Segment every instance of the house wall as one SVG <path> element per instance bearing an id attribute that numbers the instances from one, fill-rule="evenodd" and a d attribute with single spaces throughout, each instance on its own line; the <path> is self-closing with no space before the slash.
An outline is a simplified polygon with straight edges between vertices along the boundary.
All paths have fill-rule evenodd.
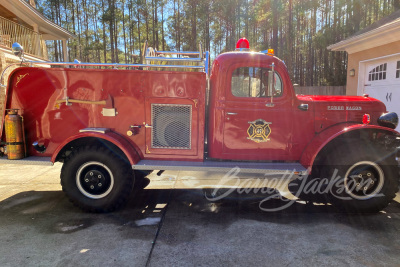
<path id="1" fill-rule="evenodd" d="M 349 95 L 357 95 L 357 91 L 359 72 L 359 62 L 365 60 L 381 57 L 393 54 L 400 53 L 400 41 L 395 42 L 380 46 L 370 49 L 351 54 L 348 55 L 347 77 L 346 94 Z M 355 76 L 353 77 L 348 76 L 351 69 L 355 69 Z"/>

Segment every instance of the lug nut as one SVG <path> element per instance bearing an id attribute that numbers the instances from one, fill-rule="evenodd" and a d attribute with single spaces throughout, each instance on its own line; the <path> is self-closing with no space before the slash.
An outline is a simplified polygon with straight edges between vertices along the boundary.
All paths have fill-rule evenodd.
<path id="1" fill-rule="evenodd" d="M 368 190 L 368 187 L 364 187 L 364 191 Z"/>
<path id="2" fill-rule="evenodd" d="M 371 173 L 367 173 L 367 176 L 371 176 L 372 174 Z"/>
<path id="3" fill-rule="evenodd" d="M 98 186 L 101 187 L 102 185 L 102 183 L 99 183 Z"/>
<path id="4" fill-rule="evenodd" d="M 371 181 L 371 185 L 375 184 L 374 183 L 374 181 Z"/>
<path id="5" fill-rule="evenodd" d="M 94 189 L 94 186 L 92 185 L 89 187 L 92 189 Z"/>
<path id="6" fill-rule="evenodd" d="M 93 172 L 90 172 L 90 176 L 93 176 Z"/>
<path id="7" fill-rule="evenodd" d="M 86 183 L 90 181 L 89 180 L 87 177 L 85 180 Z"/>
<path id="8" fill-rule="evenodd" d="M 99 180 L 101 177 L 101 175 L 98 175 Z"/>

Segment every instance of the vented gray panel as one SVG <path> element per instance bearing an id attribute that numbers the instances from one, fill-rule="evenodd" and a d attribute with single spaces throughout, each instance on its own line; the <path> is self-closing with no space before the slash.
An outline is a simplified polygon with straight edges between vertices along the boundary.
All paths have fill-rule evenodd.
<path id="1" fill-rule="evenodd" d="M 190 105 L 159 104 L 152 104 L 152 148 L 184 149 L 191 149 L 191 128 L 192 106 Z"/>

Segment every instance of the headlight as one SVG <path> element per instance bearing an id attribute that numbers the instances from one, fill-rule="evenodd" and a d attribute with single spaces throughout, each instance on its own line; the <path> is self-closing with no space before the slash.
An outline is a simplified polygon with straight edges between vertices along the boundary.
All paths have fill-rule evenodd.
<path id="1" fill-rule="evenodd" d="M 384 114 L 378 118 L 378 124 L 384 127 L 386 127 L 394 129 L 398 126 L 398 120 L 399 122 L 398 115 L 394 112 L 391 112 Z"/>

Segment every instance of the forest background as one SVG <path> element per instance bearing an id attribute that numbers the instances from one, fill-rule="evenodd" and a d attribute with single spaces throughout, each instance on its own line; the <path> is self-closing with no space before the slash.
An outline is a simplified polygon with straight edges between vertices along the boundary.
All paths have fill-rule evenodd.
<path id="1" fill-rule="evenodd" d="M 242 37 L 247 37 L 252 51 L 261 51 L 273 47 L 276 55 L 285 61 L 293 82 L 303 86 L 345 85 L 347 56 L 346 52 L 332 52 L 327 50 L 327 46 L 343 40 L 400 8 L 400 0 L 185 0 L 36 0 L 36 6 L 45 16 L 76 35 L 75 39 L 68 40 L 69 62 L 75 58 L 85 62 L 139 63 L 143 47 L 143 43 L 147 40 L 151 46 L 159 50 L 197 51 L 200 41 L 205 49 L 210 51 L 212 59 L 222 52 L 234 50 L 237 40 Z M 48 46 L 52 61 L 63 61 L 61 41 L 49 41 Z"/>

